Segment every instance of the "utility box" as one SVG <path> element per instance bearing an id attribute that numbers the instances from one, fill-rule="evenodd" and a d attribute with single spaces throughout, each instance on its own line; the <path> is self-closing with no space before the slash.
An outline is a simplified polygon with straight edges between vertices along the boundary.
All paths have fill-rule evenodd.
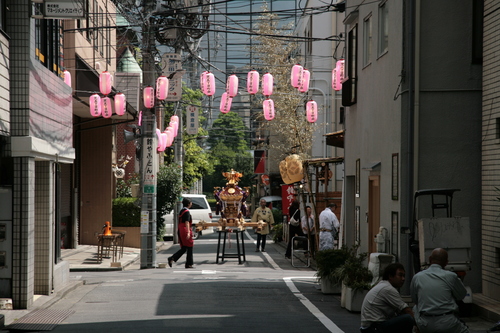
<path id="1" fill-rule="evenodd" d="M 471 248 L 470 225 L 468 217 L 445 217 L 441 218 L 423 218 L 418 220 L 419 254 L 421 267 L 424 268 L 430 266 L 429 257 L 432 251 L 436 248 L 442 248 L 448 251 L 448 264 L 445 269 L 452 271 L 467 271 L 471 269 Z"/>

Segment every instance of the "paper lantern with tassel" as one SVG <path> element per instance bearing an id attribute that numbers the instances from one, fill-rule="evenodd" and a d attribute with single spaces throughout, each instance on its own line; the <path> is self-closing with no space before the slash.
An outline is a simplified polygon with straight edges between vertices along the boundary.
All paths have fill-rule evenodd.
<path id="1" fill-rule="evenodd" d="M 312 123 L 316 122 L 318 115 L 317 103 L 313 100 L 311 100 L 306 103 L 306 114 L 307 120 L 311 123 Z"/>
<path id="2" fill-rule="evenodd" d="M 231 97 L 232 98 L 236 96 L 238 92 L 238 86 L 239 82 L 238 77 L 234 74 L 232 75 L 230 75 L 227 80 L 226 90 L 230 98 Z"/>
<path id="3" fill-rule="evenodd" d="M 215 82 L 215 78 L 213 73 L 209 72 L 207 72 L 202 79 L 204 80 L 202 84 L 204 89 L 203 92 L 205 95 L 210 96 L 214 95 L 216 89 Z"/>
<path id="4" fill-rule="evenodd" d="M 112 116 L 112 112 L 111 99 L 108 97 L 103 97 L 105 98 L 101 98 L 102 107 L 101 105 L 102 116 L 105 118 L 109 118 Z"/>
<path id="5" fill-rule="evenodd" d="M 274 119 L 275 115 L 274 105 L 274 101 L 270 99 L 267 99 L 263 101 L 263 104 L 264 118 L 269 121 L 273 119 Z"/>
<path id="6" fill-rule="evenodd" d="M 303 74 L 300 86 L 298 89 L 301 93 L 304 93 L 308 91 L 309 90 L 310 78 L 310 74 L 309 70 L 305 69 L 303 70 Z"/>
<path id="7" fill-rule="evenodd" d="M 247 90 L 249 94 L 253 95 L 257 93 L 259 89 L 259 80 L 260 76 L 258 72 L 255 70 L 251 70 L 247 75 Z"/>
<path id="8" fill-rule="evenodd" d="M 159 100 L 164 100 L 168 97 L 169 82 L 168 78 L 165 76 L 161 76 L 157 78 L 156 85 L 156 98 Z"/>
<path id="9" fill-rule="evenodd" d="M 90 111 L 91 115 L 95 117 L 99 117 L 100 116 L 102 111 L 101 108 L 101 98 L 98 94 L 94 94 L 90 96 L 89 101 L 90 107 Z"/>
<path id="10" fill-rule="evenodd" d="M 104 95 L 109 95 L 112 89 L 113 77 L 110 72 L 104 71 L 100 74 L 99 78 L 99 82 L 100 92 Z"/>
<path id="11" fill-rule="evenodd" d="M 162 144 L 162 140 L 161 133 L 160 129 L 156 128 L 157 142 L 157 151 L 161 151 Z"/>
<path id="12" fill-rule="evenodd" d="M 332 71 L 331 82 L 332 80 L 332 89 L 336 90 L 337 85 L 336 78 L 337 80 L 336 73 L 336 69 L 335 67 Z"/>
<path id="13" fill-rule="evenodd" d="M 291 85 L 295 88 L 299 88 L 299 87 L 301 83 L 303 71 L 303 67 L 301 65 L 297 64 L 292 67 L 291 76 Z"/>
<path id="14" fill-rule="evenodd" d="M 149 109 L 154 108 L 155 102 L 155 98 L 154 91 L 153 87 L 149 86 L 148 86 L 143 89 L 143 98 L 144 106 Z"/>
<path id="15" fill-rule="evenodd" d="M 175 127 L 173 127 L 174 131 L 174 133 L 173 133 L 175 137 L 178 135 L 179 123 L 179 117 L 177 115 L 173 115 L 171 118 L 171 122 L 174 122 L 175 123 Z"/>
<path id="16" fill-rule="evenodd" d="M 273 78 L 272 74 L 268 73 L 267 73 L 263 75 L 262 80 L 262 86 L 263 94 L 264 96 L 268 96 L 272 95 L 273 91 L 274 78 Z"/>
<path id="17" fill-rule="evenodd" d="M 344 67 L 345 63 L 344 59 L 340 59 L 336 64 L 336 87 L 334 88 L 337 92 L 338 91 L 342 89 L 342 83 L 344 79 Z"/>
<path id="18" fill-rule="evenodd" d="M 117 93 L 114 98 L 115 106 L 115 113 L 120 116 L 124 115 L 125 113 L 126 102 L 126 98 L 124 94 L 122 93 Z"/>
<path id="19" fill-rule="evenodd" d="M 72 86 L 71 73 L 67 70 L 65 70 L 64 73 L 64 81 L 67 85 L 71 87 Z"/>
<path id="20" fill-rule="evenodd" d="M 230 110 L 232 102 L 232 99 L 227 92 L 224 92 L 222 95 L 220 103 L 220 111 L 223 113 L 228 113 Z"/>

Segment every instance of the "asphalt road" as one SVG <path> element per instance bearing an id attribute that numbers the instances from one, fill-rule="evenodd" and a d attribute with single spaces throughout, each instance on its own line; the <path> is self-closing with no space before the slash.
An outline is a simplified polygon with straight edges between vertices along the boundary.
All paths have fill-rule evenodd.
<path id="1" fill-rule="evenodd" d="M 49 308 L 53 310 L 71 310 L 75 311 L 52 331 L 55 332 L 188 332 L 359 332 L 360 313 L 352 313 L 340 307 L 340 295 L 322 295 L 314 276 L 315 272 L 308 267 L 294 268 L 284 256 L 284 249 L 268 240 L 265 253 L 255 252 L 254 235 L 250 229 L 245 235 L 253 240 L 246 239 L 246 262 L 240 265 L 235 257 L 216 264 L 217 239 L 218 233 L 205 234 L 195 242 L 194 255 L 195 269 L 184 269 L 184 256 L 171 268 L 139 270 L 139 264 L 131 266 L 124 271 L 114 272 L 99 272 L 71 273 L 71 279 L 86 281 L 84 285 L 78 288 Z M 159 252 L 156 259 L 160 263 L 166 263 L 168 257 L 178 249 L 178 245 L 174 245 L 167 250 Z M 235 235 L 231 235 L 227 242 L 227 252 L 236 253 Z"/>
<path id="2" fill-rule="evenodd" d="M 294 268 L 284 256 L 284 249 L 268 240 L 265 254 L 254 252 L 255 246 L 249 239 L 245 239 L 246 261 L 240 265 L 235 257 L 216 264 L 217 238 L 218 233 L 204 235 L 195 243 L 194 254 L 195 269 L 184 269 L 184 256 L 171 268 L 140 270 L 138 264 L 120 272 L 98 272 L 72 273 L 71 278 L 86 281 L 83 285 L 49 308 L 53 310 L 75 310 L 72 314 L 56 327 L 52 332 L 158 332 L 163 331 L 176 332 L 359 332 L 359 315 L 340 308 L 339 296 L 323 295 L 315 282 L 314 271 L 309 268 Z M 170 249 L 158 253 L 156 261 L 166 263 L 168 257 L 179 248 L 174 244 Z M 235 235 L 231 235 L 226 246 L 226 252 L 236 253 Z M 250 230 L 246 237 L 256 237 Z"/>

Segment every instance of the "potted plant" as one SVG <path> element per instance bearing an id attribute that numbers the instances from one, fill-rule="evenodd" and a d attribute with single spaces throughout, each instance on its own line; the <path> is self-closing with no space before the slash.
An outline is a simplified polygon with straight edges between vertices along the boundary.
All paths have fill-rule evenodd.
<path id="1" fill-rule="evenodd" d="M 361 311 L 361 306 L 366 294 L 371 287 L 372 275 L 365 264 L 368 253 L 358 253 L 359 244 L 346 250 L 347 254 L 347 258 L 343 264 L 335 270 L 334 274 L 337 280 L 342 281 L 342 296 L 341 303 L 347 310 L 357 312 Z"/>
<path id="2" fill-rule="evenodd" d="M 317 270 L 316 275 L 319 279 L 321 285 L 321 289 L 322 293 L 327 294 L 331 294 L 340 293 L 341 287 L 341 281 L 335 274 L 336 269 L 342 266 L 347 259 L 348 255 L 346 248 L 340 249 L 330 249 L 326 250 L 318 251 L 315 258 L 316 260 Z"/>

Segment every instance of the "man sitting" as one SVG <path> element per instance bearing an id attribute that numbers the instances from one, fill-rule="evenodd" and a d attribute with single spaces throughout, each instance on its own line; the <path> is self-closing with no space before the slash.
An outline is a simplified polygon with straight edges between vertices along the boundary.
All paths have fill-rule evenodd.
<path id="1" fill-rule="evenodd" d="M 368 292 L 363 302 L 361 312 L 361 332 L 369 333 L 374 332 L 397 332 L 399 333 L 412 332 L 414 324 L 413 312 L 407 303 L 405 303 L 399 293 L 396 289 L 403 286 L 405 279 L 405 273 L 404 266 L 399 263 L 392 263 L 385 268 L 382 280 Z"/>

